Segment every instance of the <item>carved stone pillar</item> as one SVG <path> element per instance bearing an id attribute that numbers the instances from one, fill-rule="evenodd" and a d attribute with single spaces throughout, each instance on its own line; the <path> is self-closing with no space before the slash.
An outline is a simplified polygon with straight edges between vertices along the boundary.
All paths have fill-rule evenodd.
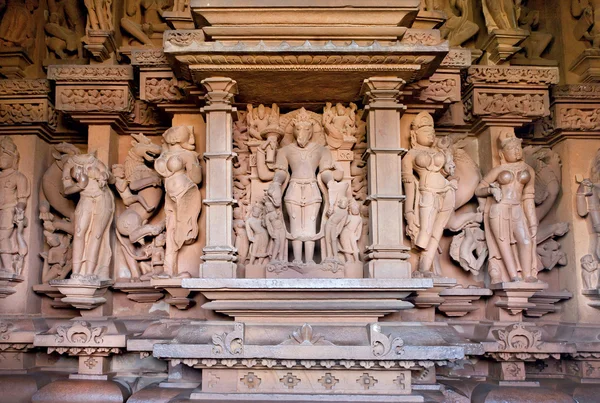
<path id="1" fill-rule="evenodd" d="M 365 102 L 368 113 L 367 121 L 368 127 L 368 148 L 367 152 L 369 191 L 368 201 L 369 205 L 370 229 L 366 257 L 365 276 L 372 278 L 411 278 L 411 266 L 407 261 L 409 248 L 404 245 L 402 204 L 403 200 L 401 178 L 401 156 L 406 150 L 402 149 L 400 143 L 400 116 L 405 107 L 397 101 L 405 81 L 399 78 L 387 77 L 372 77 L 364 81 L 362 92 L 365 97 Z"/>
<path id="2" fill-rule="evenodd" d="M 222 77 L 215 77 L 202 80 L 202 84 L 207 90 L 206 99 L 208 104 L 201 110 L 206 116 L 206 151 L 204 155 L 206 163 L 206 198 L 204 202 L 206 209 L 206 245 L 203 250 L 204 254 L 200 272 L 200 276 L 204 278 L 234 278 L 236 271 L 236 253 L 232 237 L 232 207 L 235 202 L 232 191 L 233 187 L 232 160 L 234 156 L 232 134 L 232 114 L 236 109 L 231 106 L 232 100 L 237 91 L 237 83 L 233 79 Z"/>

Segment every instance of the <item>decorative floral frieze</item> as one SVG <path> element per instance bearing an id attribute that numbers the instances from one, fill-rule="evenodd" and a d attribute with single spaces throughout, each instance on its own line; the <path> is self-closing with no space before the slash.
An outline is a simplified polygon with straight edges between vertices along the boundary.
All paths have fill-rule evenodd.
<path id="1" fill-rule="evenodd" d="M 539 117 L 547 115 L 549 112 L 546 106 L 545 96 L 541 94 L 524 94 L 522 95 L 514 94 L 475 92 L 474 114 L 482 116 L 488 115 L 497 116 Z"/>
<path id="2" fill-rule="evenodd" d="M 49 81 L 45 79 L 11 79 L 7 80 L 0 80 L 0 96 L 9 95 L 45 95 L 51 90 Z"/>
<path id="3" fill-rule="evenodd" d="M 112 87 L 99 89 L 95 88 L 68 88 L 57 88 L 57 109 L 64 111 L 114 112 L 132 112 L 135 100 L 127 87 L 123 88 Z"/>
<path id="4" fill-rule="evenodd" d="M 433 361 L 429 360 L 413 361 L 403 360 L 399 361 L 383 360 L 362 361 L 346 360 L 287 360 L 259 359 L 170 359 L 171 366 L 182 364 L 192 367 L 199 368 L 229 368 L 246 369 L 250 368 L 259 369 L 333 369 L 405 369 L 431 368 L 436 365 L 443 366 L 448 364 L 447 360 Z"/>
<path id="5" fill-rule="evenodd" d="M 101 356 L 106 356 L 114 354 L 121 354 L 121 348 L 111 347 L 49 347 L 47 351 L 49 355 L 54 352 L 61 354 L 66 354 L 72 356 L 88 356 L 92 355 Z"/>
<path id="6" fill-rule="evenodd" d="M 549 85 L 558 83 L 559 79 L 558 69 L 553 67 L 548 68 L 540 67 L 517 67 L 495 66 L 471 66 L 468 71 L 467 82 L 471 84 L 479 83 L 498 84 L 526 84 Z"/>
<path id="7" fill-rule="evenodd" d="M 168 65 L 168 61 L 162 49 L 139 49 L 137 50 L 132 50 L 131 59 L 131 65 L 145 66 Z"/>
<path id="8" fill-rule="evenodd" d="M 176 59 L 190 65 L 240 66 L 237 68 L 243 68 L 261 70 L 261 66 L 276 66 L 283 70 L 295 70 L 297 65 L 306 66 L 339 66 L 356 65 L 363 69 L 365 65 L 369 65 L 372 70 L 384 69 L 390 65 L 429 64 L 434 61 L 435 56 L 425 55 L 371 55 L 367 54 L 361 55 L 351 54 L 317 55 L 313 54 L 297 55 L 292 54 L 286 55 L 270 55 L 266 54 L 262 55 L 227 55 L 197 54 L 199 55 L 179 56 Z"/>
<path id="9" fill-rule="evenodd" d="M 100 81 L 125 81 L 133 79 L 133 70 L 132 66 L 123 65 L 121 66 L 107 66 L 103 65 L 93 66 L 85 65 L 87 66 L 50 66 L 48 70 L 48 79 L 56 81 L 83 81 L 87 82 Z"/>

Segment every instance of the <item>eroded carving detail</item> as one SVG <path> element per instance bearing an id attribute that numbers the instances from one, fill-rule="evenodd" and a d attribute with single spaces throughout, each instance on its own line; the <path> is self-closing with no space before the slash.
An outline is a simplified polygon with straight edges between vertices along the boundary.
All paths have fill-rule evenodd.
<path id="1" fill-rule="evenodd" d="M 103 336 L 106 332 L 106 327 L 102 326 L 94 327 L 89 322 L 83 321 L 77 321 L 70 326 L 57 326 L 55 339 L 57 343 L 80 344 L 78 345 L 93 344 L 101 344 L 103 341 Z"/>
<path id="2" fill-rule="evenodd" d="M 213 350 L 213 354 L 224 354 L 239 355 L 243 354 L 244 342 L 244 327 L 243 323 L 235 323 L 233 332 L 216 334 L 212 336 L 212 341 L 214 345 Z"/>
<path id="3" fill-rule="evenodd" d="M 0 193 L 0 271 L 13 275 L 20 275 L 24 269 L 25 257 L 28 252 L 28 246 L 25 239 L 24 230 L 28 223 L 25 215 L 25 211 L 30 194 L 30 181 L 18 169 L 20 155 L 17 147 L 9 136 L 3 136 L 0 140 L 0 189 L 3 189 Z"/>

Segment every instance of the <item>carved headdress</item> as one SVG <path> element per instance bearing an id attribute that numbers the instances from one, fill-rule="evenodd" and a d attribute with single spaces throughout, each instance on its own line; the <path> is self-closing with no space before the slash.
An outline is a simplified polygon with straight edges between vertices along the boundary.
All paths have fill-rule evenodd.
<path id="1" fill-rule="evenodd" d="M 423 111 L 418 114 L 417 115 L 414 119 L 411 124 L 411 129 L 413 130 L 417 130 L 422 127 L 427 126 L 434 126 L 434 121 L 432 115 L 427 112 Z"/>
<path id="2" fill-rule="evenodd" d="M 499 135 L 498 139 L 498 143 L 499 147 L 501 150 L 510 145 L 516 145 L 521 146 L 522 140 L 516 137 L 512 131 L 510 130 L 503 130 Z"/>
<path id="3" fill-rule="evenodd" d="M 11 138 L 7 136 L 3 136 L 0 140 L 0 152 L 5 153 L 13 157 L 13 169 L 17 169 L 20 156 L 18 150 L 16 146 Z"/>
<path id="4" fill-rule="evenodd" d="M 411 124 L 411 147 L 414 148 L 418 147 L 416 136 L 416 131 L 421 128 L 429 126 L 430 127 L 434 127 L 434 121 L 432 116 L 427 112 L 423 111 L 418 114 L 414 119 Z"/>
<path id="5" fill-rule="evenodd" d="M 300 108 L 300 112 L 296 115 L 292 121 L 292 126 L 296 126 L 303 123 L 307 123 L 312 125 L 313 123 L 312 119 L 309 113 L 308 113 L 304 107 Z"/>
<path id="6" fill-rule="evenodd" d="M 194 136 L 193 131 L 190 127 L 186 126 L 177 126 L 170 128 L 163 133 L 163 138 L 166 143 L 171 145 L 176 144 L 180 144 L 182 148 L 191 151 L 195 151 L 195 140 Z"/>

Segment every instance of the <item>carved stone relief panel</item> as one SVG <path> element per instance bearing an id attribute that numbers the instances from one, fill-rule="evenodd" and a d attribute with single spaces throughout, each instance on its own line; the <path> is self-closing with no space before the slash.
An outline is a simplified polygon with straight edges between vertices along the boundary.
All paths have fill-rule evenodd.
<path id="1" fill-rule="evenodd" d="M 366 198 L 366 167 L 361 158 L 365 148 L 365 124 L 359 120 L 362 113 L 354 104 L 346 105 L 326 103 L 322 115 L 302 109 L 283 114 L 275 103 L 270 107 L 249 105 L 241 120 L 236 123 L 233 136 L 234 150 L 237 154 L 234 164 L 234 196 L 238 203 L 234 210 L 234 225 L 235 243 L 238 248 L 238 264 L 244 268 L 247 277 L 362 277 L 362 269 L 360 245 L 365 243 L 363 233 L 365 225 L 363 203 Z"/>

